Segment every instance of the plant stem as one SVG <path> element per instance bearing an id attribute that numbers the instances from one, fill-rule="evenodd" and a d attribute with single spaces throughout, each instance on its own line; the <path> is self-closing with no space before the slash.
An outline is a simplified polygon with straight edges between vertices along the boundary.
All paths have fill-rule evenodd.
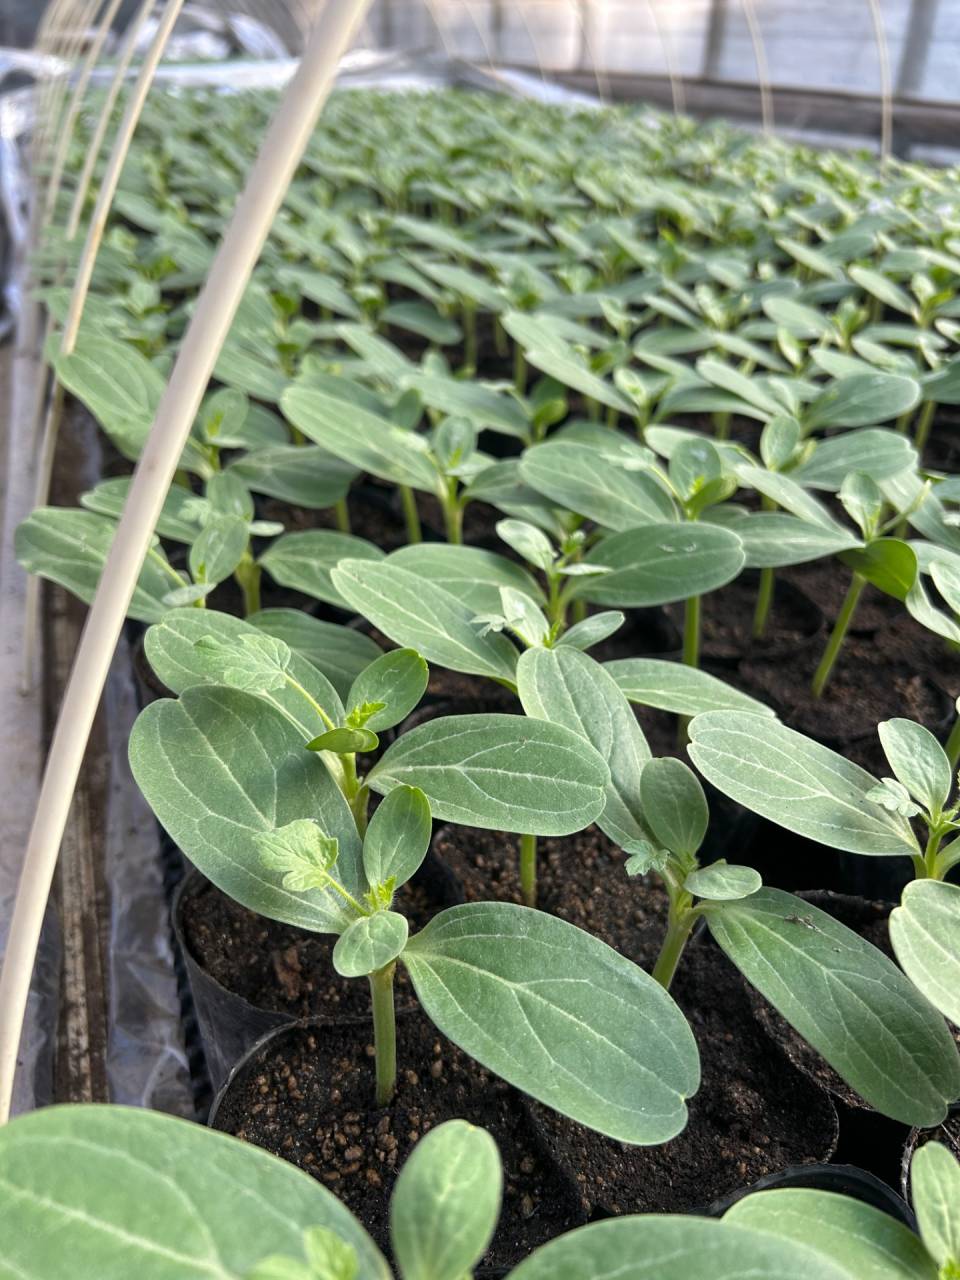
<path id="1" fill-rule="evenodd" d="M 514 381 L 516 389 L 519 395 L 524 395 L 526 391 L 527 381 L 527 367 L 523 349 L 517 344 L 514 349 Z"/>
<path id="2" fill-rule="evenodd" d="M 934 879 L 939 879 L 937 860 L 943 837 L 943 831 L 935 829 L 929 834 L 924 854 L 924 864 L 927 877 Z"/>
<path id="3" fill-rule="evenodd" d="M 442 504 L 447 542 L 456 546 L 463 543 L 463 508 L 458 500 L 456 493 L 456 480 L 451 482 L 452 492 L 447 494 L 442 500 Z"/>
<path id="4" fill-rule="evenodd" d="M 700 643 L 701 597 L 695 596 L 689 598 L 685 603 L 683 647 L 683 663 L 694 668 L 699 666 Z"/>
<path id="5" fill-rule="evenodd" d="M 537 836 L 523 834 L 520 838 L 520 873 L 521 889 L 524 903 L 529 907 L 535 907 L 537 899 Z"/>
<path id="6" fill-rule="evenodd" d="M 752 632 L 754 639 L 761 639 L 765 633 L 773 598 L 775 587 L 775 570 L 771 567 L 766 567 L 760 570 L 760 578 Z"/>
<path id="7" fill-rule="evenodd" d="M 937 406 L 935 401 L 930 400 L 925 402 L 918 418 L 914 439 L 915 446 L 921 459 L 928 440 Z"/>
<path id="8" fill-rule="evenodd" d="M 619 423 L 619 412 L 612 406 L 607 406 L 606 423 L 609 428 L 616 429 Z"/>
<path id="9" fill-rule="evenodd" d="M 688 894 L 684 894 L 681 901 L 675 902 L 671 907 L 666 935 L 652 973 L 653 978 L 667 990 L 669 990 L 698 913 L 689 906 L 690 899 Z"/>
<path id="10" fill-rule="evenodd" d="M 397 964 L 393 962 L 369 975 L 372 1000 L 374 1028 L 376 1075 L 376 1103 L 378 1107 L 388 1106 L 394 1095 L 396 1084 L 396 1039 L 394 993 L 394 977 Z"/>
<path id="11" fill-rule="evenodd" d="M 423 541 L 419 514 L 414 493 L 409 487 L 401 485 L 400 492 L 408 543 L 417 544 Z"/>
<path id="12" fill-rule="evenodd" d="M 466 304 L 463 311 L 464 345 L 464 358 L 466 367 L 472 371 L 476 370 L 478 362 L 478 350 L 477 319 L 475 307 L 471 304 Z"/>
<path id="13" fill-rule="evenodd" d="M 960 714 L 958 714 L 951 729 L 947 742 L 944 748 L 950 762 L 952 772 L 956 772 L 960 761 Z"/>
<path id="14" fill-rule="evenodd" d="M 730 433 L 731 419 L 732 415 L 730 411 L 714 413 L 713 419 L 717 441 L 724 441 L 729 439 Z"/>
<path id="15" fill-rule="evenodd" d="M 499 317 L 494 316 L 494 336 L 496 352 L 499 358 L 503 358 L 507 356 L 509 351 L 508 337 Z"/>
<path id="16" fill-rule="evenodd" d="M 351 523 L 348 505 L 346 498 L 335 503 L 334 510 L 336 526 L 339 531 L 347 534 L 351 534 Z"/>
<path id="17" fill-rule="evenodd" d="M 814 697 L 818 698 L 822 696 L 841 649 L 861 595 L 867 583 L 867 579 L 855 572 L 846 596 L 821 660 L 813 677 L 812 690 Z"/>
<path id="18" fill-rule="evenodd" d="M 244 616 L 248 617 L 261 609 L 261 595 L 260 591 L 262 571 L 248 551 L 236 569 L 234 577 L 242 588 L 244 603 Z"/>

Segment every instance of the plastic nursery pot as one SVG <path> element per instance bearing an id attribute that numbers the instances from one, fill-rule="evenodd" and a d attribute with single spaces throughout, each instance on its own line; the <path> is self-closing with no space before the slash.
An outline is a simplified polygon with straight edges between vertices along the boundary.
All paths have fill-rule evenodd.
<path id="1" fill-rule="evenodd" d="M 702 606 L 702 656 L 705 663 L 736 669 L 744 659 L 754 657 L 778 662 L 814 648 L 824 634 L 825 620 L 821 608 L 792 582 L 779 576 L 775 578 L 774 594 L 763 638 L 754 638 L 753 625 L 761 578 L 757 571 L 747 571 L 720 590 L 704 596 Z M 668 607 L 676 624 L 682 624 L 683 604 Z"/>
<path id="2" fill-rule="evenodd" d="M 369 998 L 364 984 L 341 978 L 332 968 L 333 936 L 310 933 L 255 915 L 220 892 L 193 869 L 177 893 L 173 908 L 174 933 L 184 958 L 214 1086 L 218 1088 L 235 1062 L 266 1032 L 305 1017 L 335 1025 L 366 1024 L 369 1019 Z M 410 883 L 399 890 L 398 897 L 414 928 L 421 928 L 436 912 L 461 900 L 454 880 L 448 871 L 429 857 Z M 416 1003 L 404 974 L 399 975 L 397 990 L 397 1008 L 409 1009 Z"/>
<path id="3" fill-rule="evenodd" d="M 916 1230 L 916 1221 L 908 1204 L 893 1188 L 870 1172 L 852 1165 L 832 1163 L 791 1167 L 763 1177 L 753 1184 L 715 1202 L 708 1210 L 710 1216 L 721 1217 L 737 1202 L 752 1194 L 770 1190 L 802 1188 L 828 1192 L 851 1198 L 889 1214 L 911 1230 Z"/>
<path id="4" fill-rule="evenodd" d="M 932 1129 L 911 1129 L 904 1144 L 901 1161 L 900 1178 L 902 1194 L 908 1205 L 912 1205 L 910 1185 L 910 1168 L 913 1157 L 917 1150 L 931 1141 L 939 1142 L 946 1146 L 956 1158 L 960 1161 L 960 1103 L 955 1103 L 951 1108 L 947 1119 L 940 1125 Z"/>
<path id="5" fill-rule="evenodd" d="M 577 1181 L 585 1210 L 596 1217 L 640 1213 L 703 1213 L 714 1202 L 767 1175 L 801 1164 L 826 1162 L 832 1157 L 838 1137 L 837 1115 L 831 1099 L 793 1067 L 755 1019 L 738 974 L 716 947 L 705 941 L 686 950 L 670 990 L 690 1022 L 700 1048 L 702 1079 L 698 1092 L 690 1099 L 687 1127 L 667 1144 L 653 1147 L 631 1147 L 596 1135 L 534 1102 L 528 1104 L 547 1150 Z"/>
<path id="6" fill-rule="evenodd" d="M 390 1194 L 396 1177 L 420 1136 L 443 1121 L 457 1116 L 488 1130 L 497 1142 L 504 1164 L 504 1203 L 498 1231 L 481 1274 L 499 1274 L 541 1244 L 586 1221 L 573 1185 L 539 1147 L 518 1092 L 480 1067 L 444 1038 L 421 1012 L 410 1012 L 397 1017 L 398 1078 L 396 1096 L 386 1108 L 375 1105 L 372 1024 L 344 1028 L 304 1021 L 267 1035 L 236 1065 L 214 1103 L 209 1125 L 272 1151 L 309 1172 L 337 1195 L 361 1220 L 382 1248 L 388 1245 L 387 1213 Z"/>

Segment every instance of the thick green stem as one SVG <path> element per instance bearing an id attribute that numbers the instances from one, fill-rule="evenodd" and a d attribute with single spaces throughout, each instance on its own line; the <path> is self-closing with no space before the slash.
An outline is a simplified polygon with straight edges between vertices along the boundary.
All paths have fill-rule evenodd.
<path id="1" fill-rule="evenodd" d="M 458 499 L 456 492 L 456 483 L 454 479 L 451 483 L 451 492 L 443 498 L 442 503 L 446 535 L 448 543 L 455 545 L 463 544 L 463 520 L 464 510 Z"/>
<path id="2" fill-rule="evenodd" d="M 924 863 L 926 874 L 929 878 L 936 879 L 940 878 L 938 870 L 938 856 L 943 837 L 943 832 L 939 830 L 932 830 L 929 835 L 924 854 Z"/>
<path id="3" fill-rule="evenodd" d="M 945 748 L 946 753 L 950 762 L 952 772 L 956 772 L 960 763 L 960 715 L 958 715 L 951 729 Z"/>
<path id="4" fill-rule="evenodd" d="M 369 975 L 372 999 L 374 1028 L 376 1075 L 376 1103 L 378 1107 L 386 1107 L 392 1100 L 395 1092 L 397 1071 L 394 990 L 394 978 L 396 967 L 395 961 Z"/>
<path id="5" fill-rule="evenodd" d="M 730 435 L 731 420 L 732 414 L 728 411 L 715 413 L 713 416 L 713 421 L 715 429 L 716 439 L 722 441 L 728 440 Z"/>
<path id="6" fill-rule="evenodd" d="M 514 349 L 514 380 L 516 391 L 522 396 L 526 394 L 527 380 L 527 366 L 523 350 L 518 344 Z"/>
<path id="7" fill-rule="evenodd" d="M 520 873 L 521 889 L 524 903 L 529 907 L 535 907 L 537 899 L 537 837 L 533 835 L 520 835 Z"/>
<path id="8" fill-rule="evenodd" d="M 352 533 L 351 526 L 351 522 L 347 500 L 344 499 L 337 502 L 334 506 L 334 511 L 336 526 L 339 531 L 348 534 Z"/>
<path id="9" fill-rule="evenodd" d="M 933 421 L 937 406 L 935 401 L 926 401 L 919 415 L 914 438 L 915 446 L 922 459 L 923 452 L 928 442 Z"/>
<path id="10" fill-rule="evenodd" d="M 765 634 L 775 589 L 775 570 L 771 567 L 765 567 L 761 571 L 752 632 L 754 639 L 761 639 Z"/>
<path id="11" fill-rule="evenodd" d="M 399 486 L 408 542 L 412 544 L 422 543 L 422 532 L 419 514 L 414 493 L 408 486 Z"/>
<path id="12" fill-rule="evenodd" d="M 688 599 L 685 603 L 683 647 L 683 663 L 692 667 L 699 667 L 700 641 L 701 599 L 698 595 Z"/>
<path id="13" fill-rule="evenodd" d="M 816 698 L 820 698 L 824 692 L 848 631 L 861 595 L 867 583 L 867 579 L 854 572 L 850 586 L 820 662 L 814 675 L 812 683 L 812 692 Z"/>
<path id="14" fill-rule="evenodd" d="M 669 990 L 687 942 L 698 915 L 688 904 L 674 904 L 671 908 L 666 936 L 653 970 L 652 976 L 664 989 Z M 690 895 L 683 895 L 689 900 Z"/>
<path id="15" fill-rule="evenodd" d="M 607 407 L 606 422 L 607 426 L 613 429 L 617 429 L 619 422 L 619 413 L 617 409 L 611 405 Z"/>

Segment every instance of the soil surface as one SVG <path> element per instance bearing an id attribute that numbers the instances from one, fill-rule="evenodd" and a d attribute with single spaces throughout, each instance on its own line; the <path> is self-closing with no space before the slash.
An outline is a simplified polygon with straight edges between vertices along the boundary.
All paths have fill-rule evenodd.
<path id="1" fill-rule="evenodd" d="M 631 878 L 624 871 L 626 856 L 594 826 L 583 832 L 564 838 L 541 838 L 538 843 L 538 909 L 557 916 L 591 933 L 646 969 L 651 969 L 662 944 L 668 907 L 667 894 L 654 875 Z M 501 901 L 522 903 L 519 878 L 519 837 L 470 827 L 444 826 L 434 835 L 434 855 L 456 875 L 466 901 Z"/>
<path id="2" fill-rule="evenodd" d="M 185 941 L 196 962 L 221 985 L 259 1009 L 306 1017 L 336 1020 L 365 1019 L 370 1016 L 370 995 L 367 981 L 342 978 L 332 966 L 333 936 L 312 933 L 256 915 L 207 883 L 196 893 L 187 893 L 182 900 L 182 925 Z M 412 932 L 423 927 L 438 911 L 455 903 L 459 895 L 448 879 L 429 862 L 414 880 L 398 889 L 394 906 L 408 918 Z M 404 971 L 397 978 L 397 1008 L 411 1009 L 416 1003 Z"/>
<path id="3" fill-rule="evenodd" d="M 940 689 L 906 662 L 878 661 L 874 640 L 848 636 L 822 698 L 817 699 L 811 691 L 811 681 L 821 655 L 817 648 L 798 655 L 789 663 L 755 660 L 741 664 L 739 684 L 747 692 L 771 704 L 788 726 L 827 744 L 845 745 L 864 737 L 874 737 L 878 721 L 893 717 L 903 717 L 917 721 L 935 732 L 945 729 L 950 703 Z"/>
<path id="4" fill-rule="evenodd" d="M 789 567 L 779 571 L 784 578 L 799 587 L 822 611 L 828 623 L 832 625 L 838 616 L 851 582 L 851 570 L 833 557 Z M 902 614 L 905 608 L 899 601 L 868 584 L 865 588 L 858 603 L 850 629 L 853 635 L 872 635 Z"/>
<path id="5" fill-rule="evenodd" d="M 534 1103 L 530 1104 L 550 1151 L 577 1180 L 585 1211 L 612 1215 L 645 1212 L 681 1212 L 704 1209 L 715 1200 L 785 1166 L 829 1160 L 837 1139 L 837 1117 L 829 1097 L 792 1068 L 780 1049 L 768 1039 L 754 1016 L 737 972 L 715 947 L 705 942 L 688 947 L 671 991 L 695 1033 L 701 1054 L 702 1082 L 698 1092 L 689 1102 L 690 1122 L 680 1135 L 660 1147 L 632 1147 L 600 1136 Z"/>
<path id="6" fill-rule="evenodd" d="M 791 656 L 815 644 L 824 632 L 824 619 L 820 608 L 792 583 L 781 578 L 775 579 L 775 594 L 764 636 L 754 640 L 752 629 L 758 594 L 759 575 L 746 573 L 722 589 L 702 597 L 702 657 L 708 666 L 712 663 L 733 667 L 746 657 L 773 659 Z M 684 605 L 668 605 L 668 612 L 678 628 L 683 627 Z"/>
<path id="7" fill-rule="evenodd" d="M 437 1032 L 421 1013 L 400 1017 L 397 1025 L 399 1073 L 397 1095 L 388 1108 L 373 1106 L 374 1080 L 372 1032 L 359 1027 L 340 1028 L 328 1035 L 324 1027 L 284 1029 L 241 1071 L 221 1105 L 213 1126 L 273 1152 L 311 1173 L 334 1193 L 360 1218 L 382 1249 L 387 1250 L 389 1198 L 395 1179 L 419 1138 L 434 1126 L 453 1118 L 463 1118 L 490 1131 L 500 1149 L 505 1177 L 503 1209 L 494 1243 L 484 1261 L 487 1266 L 510 1266 L 541 1244 L 586 1220 L 572 1185 L 545 1154 L 516 1091 L 481 1068 Z"/>

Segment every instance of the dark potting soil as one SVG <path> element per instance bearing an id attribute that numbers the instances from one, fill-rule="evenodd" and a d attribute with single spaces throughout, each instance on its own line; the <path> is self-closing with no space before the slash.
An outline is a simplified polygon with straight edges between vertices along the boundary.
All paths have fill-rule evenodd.
<path id="1" fill-rule="evenodd" d="M 510 548 L 497 536 L 496 524 L 506 518 L 506 514 L 483 502 L 470 502 L 464 511 L 462 533 L 462 540 L 465 545 L 493 550 L 508 558 L 514 558 Z M 444 515 L 439 500 L 431 494 L 419 492 L 415 495 L 417 506 L 423 526 L 446 540 Z"/>
<path id="2" fill-rule="evenodd" d="M 939 688 L 905 663 L 878 662 L 874 641 L 848 635 L 822 698 L 815 698 L 811 689 L 812 676 L 820 659 L 819 647 L 796 656 L 790 663 L 750 660 L 740 665 L 740 687 L 770 704 L 790 727 L 828 744 L 844 744 L 875 734 L 877 722 L 892 717 L 904 717 L 919 722 L 934 732 L 944 728 L 950 704 Z"/>
<path id="3" fill-rule="evenodd" d="M 876 634 L 875 641 L 877 654 L 881 659 L 900 663 L 926 676 L 953 700 L 960 694 L 960 653 L 950 647 L 946 640 L 916 623 L 909 615 L 904 614 Z"/>
<path id="4" fill-rule="evenodd" d="M 851 583 L 851 571 L 839 561 L 829 558 L 783 569 L 778 573 L 801 589 L 822 611 L 829 625 L 835 622 Z M 869 584 L 865 588 L 858 603 L 851 626 L 851 633 L 859 635 L 872 635 L 901 614 L 904 607 L 900 602 Z"/>
<path id="5" fill-rule="evenodd" d="M 401 515 L 392 508 L 388 496 L 372 495 L 354 489 L 347 500 L 351 535 L 373 542 L 387 552 L 406 544 L 405 526 Z M 264 504 L 263 518 L 281 522 L 289 532 L 300 532 L 314 529 L 340 531 L 334 509 L 305 509 L 272 499 Z"/>
<path id="6" fill-rule="evenodd" d="M 447 1119 L 462 1118 L 488 1130 L 497 1142 L 504 1165 L 504 1200 L 498 1231 L 484 1263 L 489 1266 L 513 1265 L 540 1244 L 585 1221 L 572 1187 L 542 1150 L 516 1091 L 480 1067 L 438 1033 L 424 1015 L 416 1013 L 398 1019 L 398 1089 L 394 1100 L 387 1108 L 373 1106 L 374 1072 L 372 1032 L 360 1028 L 291 1028 L 278 1034 L 243 1068 L 226 1095 L 213 1122 L 215 1127 L 271 1151 L 314 1175 L 359 1217 L 382 1249 L 387 1247 L 389 1198 L 395 1179 L 420 1136 Z"/>
<path id="7" fill-rule="evenodd" d="M 703 1078 L 698 1093 L 689 1100 L 689 1123 L 679 1136 L 658 1147 L 630 1147 L 592 1132 L 535 1103 L 530 1104 L 550 1152 L 577 1180 L 585 1210 L 613 1214 L 644 1212 L 681 1212 L 701 1209 L 738 1188 L 783 1167 L 829 1160 L 837 1139 L 836 1112 L 826 1095 L 796 1072 L 754 1018 L 738 974 L 721 953 L 710 944 L 694 945 L 685 951 L 672 991 L 698 1040 Z"/>
<path id="8" fill-rule="evenodd" d="M 306 931 L 259 916 L 238 904 L 209 883 L 196 892 L 183 896 L 182 925 L 189 952 L 207 973 L 228 990 L 260 1009 L 290 1014 L 294 1018 L 364 1019 L 370 1017 L 370 994 L 367 982 L 342 978 L 334 969 L 331 957 L 336 938 Z M 407 916 L 412 931 L 423 927 L 440 909 L 453 904 L 454 895 L 440 887 L 427 887 L 422 877 L 403 886 L 396 894 L 397 909 Z M 402 1009 L 414 1007 L 415 1001 L 404 971 L 397 979 L 397 1006 Z"/>
<path id="9" fill-rule="evenodd" d="M 752 630 L 759 586 L 759 576 L 745 573 L 724 588 L 702 597 L 701 616 L 702 654 L 705 662 L 733 666 L 746 657 L 773 659 L 791 656 L 813 645 L 824 632 L 823 613 L 807 596 L 788 581 L 776 580 L 774 599 L 763 638 L 754 639 Z M 668 605 L 670 615 L 678 628 L 683 626 L 684 604 Z"/>
<path id="10" fill-rule="evenodd" d="M 664 937 L 668 904 L 666 892 L 654 876 L 628 877 L 624 869 L 626 856 L 594 826 L 575 835 L 561 838 L 541 838 L 538 842 L 538 908 L 586 930 L 646 969 L 652 968 Z M 466 901 L 502 901 L 522 904 L 519 876 L 519 837 L 470 827 L 446 826 L 436 832 L 433 852 L 457 877 Z"/>

